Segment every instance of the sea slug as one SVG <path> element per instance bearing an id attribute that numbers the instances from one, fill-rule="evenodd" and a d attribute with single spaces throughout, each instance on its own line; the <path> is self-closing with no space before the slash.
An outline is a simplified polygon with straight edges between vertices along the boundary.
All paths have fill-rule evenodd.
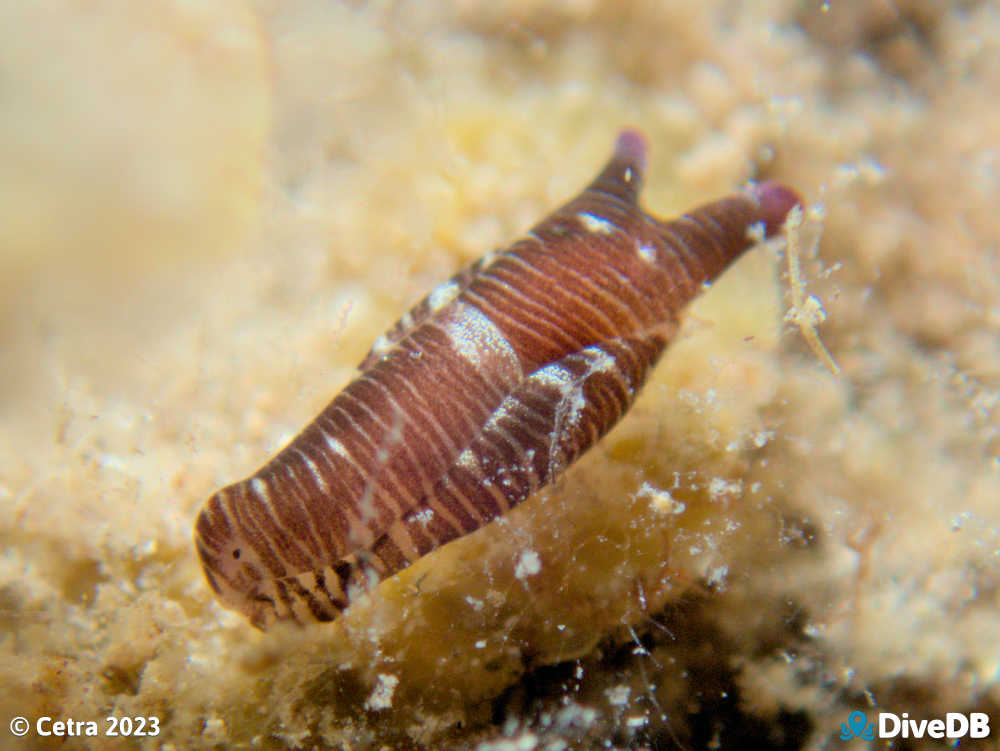
<path id="1" fill-rule="evenodd" d="M 644 212 L 637 203 L 646 163 L 646 141 L 637 131 L 621 132 L 610 161 L 585 190 L 505 250 L 485 256 L 432 291 L 377 341 L 359 366 L 360 374 L 292 441 L 253 476 L 217 491 L 206 503 L 196 522 L 195 544 L 210 585 L 225 605 L 243 612 L 257 628 L 288 618 L 302 623 L 333 620 L 357 595 L 439 546 L 489 523 L 548 483 L 599 440 L 623 416 L 676 331 L 682 308 L 756 240 L 776 232 L 799 197 L 791 189 L 772 182 L 757 184 L 665 223 Z"/>

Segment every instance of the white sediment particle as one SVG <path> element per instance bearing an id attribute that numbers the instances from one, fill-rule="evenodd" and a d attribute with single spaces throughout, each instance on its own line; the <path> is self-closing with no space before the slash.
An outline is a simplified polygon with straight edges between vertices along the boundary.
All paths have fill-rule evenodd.
<path id="1" fill-rule="evenodd" d="M 515 577 L 522 580 L 539 573 L 541 569 L 541 563 L 537 552 L 530 550 L 526 550 L 521 553 L 515 568 Z"/>
<path id="2" fill-rule="evenodd" d="M 757 448 L 761 448 L 767 444 L 775 436 L 774 431 L 757 431 L 752 437 L 753 445 Z"/>
<path id="3" fill-rule="evenodd" d="M 708 584 L 712 586 L 720 586 L 723 584 L 728 573 L 728 565 L 720 564 L 709 569 L 706 576 Z"/>
<path id="4" fill-rule="evenodd" d="M 465 601 L 477 612 L 482 610 L 484 606 L 484 602 L 482 600 L 475 598 L 471 596 L 466 596 Z"/>
<path id="5" fill-rule="evenodd" d="M 612 234 L 616 229 L 615 225 L 610 221 L 604 218 L 585 212 L 577 213 L 577 217 L 587 230 L 590 232 L 601 234 Z"/>
<path id="6" fill-rule="evenodd" d="M 227 738 L 227 727 L 224 719 L 213 714 L 212 716 L 206 717 L 202 731 L 202 736 L 211 743 L 223 743 Z"/>
<path id="7" fill-rule="evenodd" d="M 558 711 L 555 716 L 555 725 L 559 728 L 565 730 L 573 728 L 586 729 L 592 726 L 598 717 L 597 709 L 583 706 L 575 702 L 572 702 Z"/>
<path id="8" fill-rule="evenodd" d="M 426 526 L 431 521 L 434 515 L 433 509 L 427 508 L 415 513 L 413 519 L 424 526 Z"/>
<path id="9" fill-rule="evenodd" d="M 158 552 L 158 542 L 155 538 L 151 538 L 141 545 L 137 545 L 134 549 L 137 556 L 140 557 L 148 557 L 154 555 Z"/>
<path id="10" fill-rule="evenodd" d="M 534 751 L 538 745 L 538 738 L 536 734 L 530 731 L 525 730 L 513 737 L 480 743 L 476 747 L 476 751 Z M 513 735 L 516 729 L 516 724 L 507 722 L 502 731 L 506 734 Z M 546 751 L 551 748 L 551 744 L 546 747 Z"/>
<path id="11" fill-rule="evenodd" d="M 807 623 L 802 629 L 802 633 L 807 636 L 815 639 L 822 638 L 826 632 L 826 628 L 825 624 Z"/>
<path id="12" fill-rule="evenodd" d="M 708 487 L 710 496 L 714 499 L 717 499 L 726 494 L 728 484 L 723 478 L 716 477 L 711 480 Z"/>
<path id="13" fill-rule="evenodd" d="M 120 457 L 110 454 L 105 454 L 100 457 L 99 463 L 101 467 L 124 473 L 128 472 L 128 464 Z"/>
<path id="14" fill-rule="evenodd" d="M 392 706 L 392 701 L 395 690 L 399 682 L 399 678 L 395 675 L 383 673 L 378 675 L 378 682 L 375 688 L 365 702 L 364 706 L 366 710 L 374 711 L 386 709 Z"/>
<path id="15" fill-rule="evenodd" d="M 655 263 L 657 258 L 655 248 L 645 244 L 638 244 L 636 251 L 642 260 L 651 264 Z"/>
<path id="16" fill-rule="evenodd" d="M 464 449 L 456 460 L 456 465 L 467 470 L 473 470 L 477 468 L 476 455 L 471 449 Z"/>
<path id="17" fill-rule="evenodd" d="M 436 312 L 456 298 L 460 291 L 458 284 L 451 282 L 447 282 L 436 287 L 428 296 L 428 307 L 431 312 Z"/>
<path id="18" fill-rule="evenodd" d="M 628 702 L 631 692 L 630 687 L 624 684 L 620 684 L 604 690 L 609 703 L 613 706 L 625 706 Z"/>
<path id="19" fill-rule="evenodd" d="M 709 482 L 708 489 L 710 497 L 714 500 L 718 500 L 728 495 L 736 496 L 742 491 L 742 482 L 738 480 L 731 482 L 726 481 L 724 478 L 716 477 Z"/>
<path id="20" fill-rule="evenodd" d="M 675 500 L 668 491 L 657 488 L 648 482 L 644 482 L 636 494 L 636 499 L 641 499 L 648 498 L 653 509 L 659 513 L 664 515 L 671 514 L 682 514 L 686 509 L 686 505 L 682 502 Z"/>
<path id="21" fill-rule="evenodd" d="M 627 717 L 625 724 L 630 729 L 636 729 L 645 726 L 648 722 L 648 718 L 643 715 L 638 715 L 634 716 Z"/>

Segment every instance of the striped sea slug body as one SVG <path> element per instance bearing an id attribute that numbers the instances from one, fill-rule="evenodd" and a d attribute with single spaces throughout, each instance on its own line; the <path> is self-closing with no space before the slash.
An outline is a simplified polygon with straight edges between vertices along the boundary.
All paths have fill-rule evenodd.
<path id="1" fill-rule="evenodd" d="M 360 373 L 298 436 L 253 476 L 220 490 L 207 501 L 196 522 L 196 546 L 210 584 L 225 605 L 244 612 L 258 628 L 286 618 L 301 622 L 333 620 L 355 596 L 437 547 L 487 524 L 552 480 L 605 434 L 625 413 L 675 331 L 682 308 L 754 242 L 748 229 L 759 223 L 768 237 L 778 231 L 788 211 L 799 201 L 792 189 L 766 182 L 698 208 L 668 223 L 646 214 L 637 203 L 647 155 L 644 138 L 636 131 L 623 131 L 607 166 L 580 195 L 546 218 L 506 250 L 483 257 L 434 290 L 379 339 L 359 366 Z"/>

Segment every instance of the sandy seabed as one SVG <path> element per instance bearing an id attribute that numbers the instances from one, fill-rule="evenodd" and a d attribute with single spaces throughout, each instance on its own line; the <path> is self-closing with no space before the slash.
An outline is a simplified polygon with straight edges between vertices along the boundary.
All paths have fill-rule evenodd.
<path id="1" fill-rule="evenodd" d="M 517 2 L 150 2 L 48 0 L 0 5 L 0 338 L 0 748 L 287 749 L 478 748 L 482 751 L 589 748 L 868 748 L 837 737 L 851 710 L 938 717 L 950 712 L 987 712 L 998 729 L 980 747 L 994 749 L 1000 726 L 1000 236 L 1000 9 L 992 2 Z M 806 289 L 826 314 L 817 329 L 842 371 L 834 376 L 791 325 L 786 257 L 780 246 L 755 249 L 692 307 L 686 327 L 627 418 L 560 481 L 503 519 L 424 558 L 323 627 L 258 632 L 214 601 L 192 550 L 192 521 L 210 492 L 257 469 L 345 384 L 373 339 L 427 289 L 485 251 L 506 243 L 580 188 L 603 163 L 620 126 L 640 126 L 652 143 L 645 206 L 668 217 L 755 179 L 778 179 L 798 188 L 809 204 L 800 238 Z M 103 734 L 108 716 L 159 718 L 160 734 L 142 739 L 13 737 L 2 724 L 16 716 L 97 721 Z"/>

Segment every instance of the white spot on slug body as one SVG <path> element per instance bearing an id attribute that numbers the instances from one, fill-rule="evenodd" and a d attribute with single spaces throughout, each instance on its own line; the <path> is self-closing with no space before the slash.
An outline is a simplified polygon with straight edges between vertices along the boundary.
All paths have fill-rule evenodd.
<path id="1" fill-rule="evenodd" d="M 436 287 L 427 297 L 429 310 L 433 313 L 440 310 L 457 297 L 460 291 L 459 285 L 453 282 L 447 282 Z"/>
<path id="2" fill-rule="evenodd" d="M 483 358 L 488 358 L 496 363 L 506 379 L 520 380 L 522 374 L 519 360 L 516 353 L 504 335 L 484 313 L 474 306 L 459 303 L 449 314 L 444 329 L 450 340 L 455 352 L 478 368 L 483 367 Z"/>
<path id="3" fill-rule="evenodd" d="M 325 440 L 330 450 L 335 454 L 353 461 L 353 457 L 349 453 L 344 445 L 336 438 L 328 434 L 324 433 Z"/>
<path id="4" fill-rule="evenodd" d="M 377 337 L 371 348 L 372 353 L 380 357 L 385 355 L 391 350 L 395 343 L 384 334 Z"/>
<path id="5" fill-rule="evenodd" d="M 426 527 L 433 518 L 434 517 L 434 513 L 433 509 L 425 508 L 413 515 L 413 520 Z"/>
<path id="6" fill-rule="evenodd" d="M 541 385 L 550 386 L 563 389 L 572 384 L 574 379 L 572 373 L 561 364 L 555 363 L 542 368 L 532 374 L 531 380 L 536 381 Z"/>
<path id="7" fill-rule="evenodd" d="M 604 218 L 585 212 L 580 212 L 576 216 L 589 232 L 608 235 L 614 233 L 617 228 L 612 222 Z"/>
<path id="8" fill-rule="evenodd" d="M 301 457 L 307 466 L 314 480 L 320 489 L 325 492 L 329 489 L 323 477 L 314 461 L 302 451 L 296 449 L 296 453 Z"/>
<path id="9" fill-rule="evenodd" d="M 268 489 L 267 485 L 264 481 L 257 477 L 254 477 L 251 481 L 251 485 L 254 493 L 260 498 L 266 502 L 270 501 Z"/>
<path id="10" fill-rule="evenodd" d="M 461 452 L 456 461 L 456 465 L 464 469 L 471 471 L 478 469 L 478 463 L 476 460 L 476 454 L 470 449 L 466 449 Z"/>

